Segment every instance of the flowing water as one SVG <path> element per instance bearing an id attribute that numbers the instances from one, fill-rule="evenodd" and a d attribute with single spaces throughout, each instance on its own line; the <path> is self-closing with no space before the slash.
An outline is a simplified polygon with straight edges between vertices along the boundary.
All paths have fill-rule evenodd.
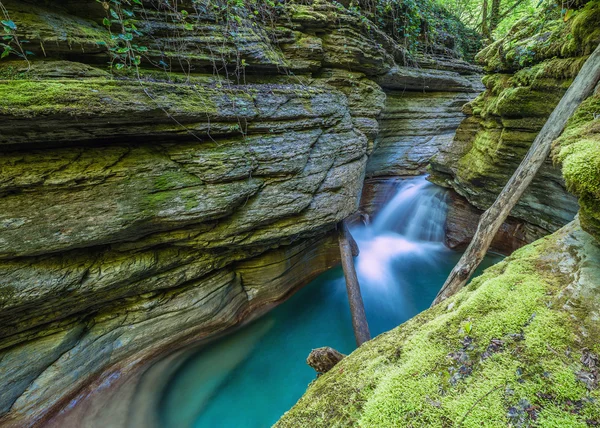
<path id="1" fill-rule="evenodd" d="M 236 428 L 269 427 L 298 400 L 315 376 L 314 371 L 304 362 L 311 349 L 329 345 L 343 353 L 351 353 L 355 345 L 342 268 L 335 268 L 323 274 L 280 306 L 255 322 L 199 351 L 187 359 L 176 372 L 162 393 L 159 409 L 159 426 L 164 427 L 229 427 Z M 446 249 L 443 244 L 446 209 L 446 191 L 419 177 L 402 181 L 393 197 L 371 224 L 350 229 L 361 250 L 356 265 L 372 337 L 399 325 L 428 307 L 461 254 Z M 487 266 L 499 258 L 491 257 L 483 263 Z"/>

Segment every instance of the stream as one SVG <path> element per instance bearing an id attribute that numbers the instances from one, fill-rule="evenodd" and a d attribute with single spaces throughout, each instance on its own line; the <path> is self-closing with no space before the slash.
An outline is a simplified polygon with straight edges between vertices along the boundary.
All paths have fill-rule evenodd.
<path id="1" fill-rule="evenodd" d="M 162 427 L 211 427 L 260 428 L 270 426 L 299 399 L 315 376 L 315 372 L 304 361 L 313 348 L 330 346 L 345 354 L 353 351 L 355 344 L 342 269 L 338 267 L 324 273 L 284 303 L 258 320 L 194 353 L 180 366 L 160 393 L 158 425 Z M 369 326 L 373 337 L 395 327 L 428 308 L 460 254 L 443 246 L 447 194 L 445 190 L 426 181 L 423 176 L 399 182 L 390 200 L 370 224 L 352 227 L 351 231 L 361 250 L 355 263 L 363 295 Z M 499 260 L 498 256 L 489 256 L 483 263 L 482 269 Z"/>

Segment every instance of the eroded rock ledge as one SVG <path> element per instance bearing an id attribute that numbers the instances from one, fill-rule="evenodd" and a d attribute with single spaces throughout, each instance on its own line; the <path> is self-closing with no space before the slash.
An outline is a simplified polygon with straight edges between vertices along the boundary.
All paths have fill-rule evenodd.
<path id="1" fill-rule="evenodd" d="M 539 15 L 517 23 L 504 39 L 499 40 L 478 54 L 477 59 L 483 64 L 486 74 L 483 80 L 487 90 L 466 106 L 463 111 L 470 116 L 460 125 L 453 144 L 442 147 L 432 163 L 432 180 L 440 184 L 452 187 L 478 209 L 485 210 L 491 205 L 524 156 L 535 137 L 589 55 L 600 41 L 598 26 L 600 18 L 600 3 L 591 0 L 579 10 L 575 19 L 565 22 L 554 9 L 548 8 Z M 578 209 L 577 199 L 567 190 L 560 169 L 549 159 L 511 213 L 513 217 L 527 222 L 540 232 L 537 237 L 556 230 L 571 220 Z M 595 195 L 580 199 L 587 208 L 582 210 L 582 224 L 591 224 L 591 206 L 597 207 L 597 191 Z M 585 118 L 579 121 L 589 122 L 594 120 L 591 100 Z M 597 183 L 597 179 L 591 176 L 589 182 Z"/>

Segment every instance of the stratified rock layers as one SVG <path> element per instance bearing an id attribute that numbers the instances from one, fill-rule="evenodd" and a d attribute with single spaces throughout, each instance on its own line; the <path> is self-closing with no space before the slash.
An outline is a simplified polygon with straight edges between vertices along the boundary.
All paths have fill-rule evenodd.
<path id="1" fill-rule="evenodd" d="M 325 1 L 310 6 L 291 4 L 275 25 L 240 25 L 234 35 L 210 14 L 194 16 L 194 25 L 182 38 L 183 24 L 148 6 L 137 26 L 148 54 L 139 70 L 124 70 L 114 75 L 107 73 L 109 33 L 101 24 L 106 12 L 98 1 L 65 1 L 48 8 L 43 1 L 4 1 L 18 28 L 17 34 L 34 53 L 29 66 L 17 60 L 0 62 L 0 172 L 0 378 L 0 419 L 18 427 L 46 420 L 57 408 L 78 403 L 88 392 L 88 384 L 122 377 L 141 363 L 198 339 L 211 337 L 268 308 L 338 261 L 334 225 L 356 212 L 370 155 L 390 150 L 389 140 L 403 141 L 401 160 L 382 155 L 373 163 L 375 175 L 421 171 L 442 142 L 446 143 L 460 119 L 459 105 L 478 91 L 474 68 L 457 60 L 444 58 L 442 70 L 414 70 L 399 62 L 406 52 L 373 26 L 368 32 L 357 17 Z M 149 64 L 168 60 L 174 71 L 166 72 Z M 399 92 L 404 88 L 414 103 L 406 107 Z M 424 133 L 411 129 L 411 121 L 429 129 Z M 436 58 L 424 58 L 428 67 L 436 68 Z M 377 141 L 381 122 L 388 131 Z M 384 109 L 389 119 L 377 120 Z M 443 110 L 449 121 L 439 120 Z M 407 144 L 421 145 L 410 151 Z"/>

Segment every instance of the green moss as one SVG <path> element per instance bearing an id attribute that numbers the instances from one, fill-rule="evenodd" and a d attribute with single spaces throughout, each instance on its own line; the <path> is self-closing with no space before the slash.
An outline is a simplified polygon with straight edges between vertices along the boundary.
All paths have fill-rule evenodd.
<path id="1" fill-rule="evenodd" d="M 579 196 L 581 221 L 584 229 L 600 239 L 600 94 L 596 94 L 584 101 L 570 120 L 561 137 L 554 142 L 553 153 L 554 161 L 561 164 L 564 178 L 569 190 L 573 192 Z"/>
<path id="2" fill-rule="evenodd" d="M 561 407 L 551 404 L 543 408 L 539 415 L 538 425 L 547 428 L 563 428 L 567 427 L 572 428 L 587 428 L 588 424 L 576 417 L 576 415 L 566 412 Z"/>
<path id="3" fill-rule="evenodd" d="M 228 97 L 217 89 L 194 85 L 176 85 L 148 82 L 143 83 L 102 79 L 88 79 L 84 81 L 69 80 L 9 81 L 0 81 L 0 114 L 29 117 L 51 114 L 72 115 L 107 115 L 130 110 L 142 112 L 159 108 L 178 113 L 213 114 L 218 113 L 218 101 Z M 247 98 L 246 94 L 240 93 L 240 98 Z M 152 99 L 145 91 L 152 94 Z"/>
<path id="4" fill-rule="evenodd" d="M 550 237 L 523 248 L 501 263 L 487 270 L 466 288 L 448 301 L 423 313 L 401 326 L 364 345 L 311 385 L 303 398 L 277 423 L 279 427 L 324 427 L 337 426 L 392 427 L 423 426 L 431 427 L 566 426 L 585 426 L 587 420 L 596 420 L 600 395 L 596 389 L 590 391 L 576 374 L 584 368 L 580 361 L 583 348 L 596 346 L 599 336 L 588 329 L 595 323 L 590 318 L 576 318 L 564 309 L 565 301 L 574 302 L 574 297 L 564 290 L 572 280 L 567 270 L 557 270 L 556 259 L 568 264 L 562 242 L 577 230 L 567 228 Z"/>
<path id="5" fill-rule="evenodd" d="M 111 40 L 108 31 L 93 21 L 74 16 L 69 14 L 58 6 L 52 6 L 58 10 L 53 11 L 20 1 L 10 0 L 4 0 L 4 4 L 18 28 L 17 33 L 21 40 L 34 41 L 42 45 L 47 45 L 65 43 L 69 46 L 80 48 L 89 45 L 98 46 L 102 44 L 110 44 Z"/>
<path id="6" fill-rule="evenodd" d="M 600 1 L 595 0 L 587 3 L 584 8 L 576 13 L 571 26 L 573 37 L 573 44 L 579 48 L 583 55 L 591 54 L 596 47 L 600 42 Z"/>
<path id="7" fill-rule="evenodd" d="M 515 71 L 538 64 L 553 58 L 564 58 L 581 56 L 590 54 L 600 41 L 600 1 L 594 0 L 589 2 L 580 10 L 575 11 L 573 18 L 565 22 L 558 6 L 553 2 L 547 2 L 539 13 L 528 17 L 516 23 L 505 38 L 497 41 L 481 51 L 477 56 L 478 61 L 482 63 L 488 72 L 509 71 Z"/>
<path id="8" fill-rule="evenodd" d="M 522 87 L 514 87 L 505 90 L 501 93 L 496 102 L 490 110 L 493 114 L 504 117 L 546 117 L 550 115 L 560 100 L 562 93 L 552 93 L 535 91 L 530 88 Z"/>

